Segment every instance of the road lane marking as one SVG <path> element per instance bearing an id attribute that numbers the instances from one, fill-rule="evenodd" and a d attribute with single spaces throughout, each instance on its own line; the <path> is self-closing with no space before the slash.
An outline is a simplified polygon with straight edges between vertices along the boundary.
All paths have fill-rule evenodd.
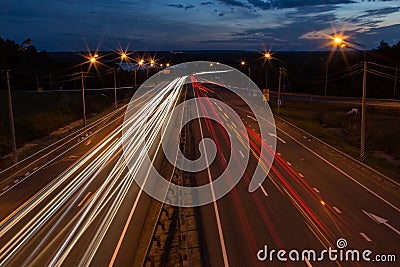
<path id="1" fill-rule="evenodd" d="M 298 173 L 298 175 L 302 178 L 304 178 L 304 175 L 302 173 Z"/>
<path id="2" fill-rule="evenodd" d="M 301 146 L 305 149 L 336 170 L 367 191 L 394 209 L 398 212 L 400 212 L 400 208 L 397 207 L 389 201 L 384 198 L 380 195 L 376 193 L 360 182 L 338 167 L 314 151 L 303 144 L 287 133 L 285 131 L 281 130 L 281 132 Z"/>
<path id="3" fill-rule="evenodd" d="M 277 153 L 277 155 L 282 156 L 281 153 Z"/>
<path id="4" fill-rule="evenodd" d="M 319 193 L 321 192 L 317 189 L 319 188 L 314 187 L 313 189 L 315 192 Z"/>
<path id="5" fill-rule="evenodd" d="M 341 214 L 343 212 L 335 206 L 332 208 L 339 214 Z"/>
<path id="6" fill-rule="evenodd" d="M 3 188 L 2 191 L 5 191 L 11 187 L 9 186 L 7 186 Z"/>
<path id="7" fill-rule="evenodd" d="M 293 165 L 289 162 L 285 162 L 290 166 Z"/>
<path id="8" fill-rule="evenodd" d="M 17 179 L 16 179 L 12 182 L 17 183 L 20 181 Z"/>
<path id="9" fill-rule="evenodd" d="M 264 187 L 263 187 L 261 183 L 259 185 L 264 195 L 267 197 L 269 196 L 267 192 Z"/>
<path id="10" fill-rule="evenodd" d="M 372 242 L 372 241 L 365 233 L 361 232 L 360 235 L 368 242 Z"/>
<path id="11" fill-rule="evenodd" d="M 286 141 L 279 137 L 275 134 L 273 133 L 268 133 L 269 135 L 276 138 L 283 143 L 286 144 Z"/>
<path id="12" fill-rule="evenodd" d="M 229 117 L 224 111 L 224 115 L 228 120 L 229 118 Z"/>
<path id="13" fill-rule="evenodd" d="M 242 157 L 243 159 L 244 157 L 244 156 L 242 152 L 243 151 L 239 151 L 239 152 Z"/>
<path id="14" fill-rule="evenodd" d="M 229 267 L 229 262 L 228 258 L 227 253 L 224 236 L 223 234 L 221 221 L 220 218 L 219 211 L 217 203 L 215 196 L 215 193 L 210 169 L 209 165 L 210 166 L 207 155 L 206 153 L 205 158 L 208 167 L 207 168 L 207 172 L 210 184 L 211 184 L 211 193 L 214 201 L 213 202 L 214 212 L 216 216 L 217 227 L 219 236 L 221 249 L 223 258 L 224 265 L 225 267 Z M 204 140 L 204 136 L 201 123 L 199 122 L 200 134 L 202 138 Z M 196 108 L 198 117 L 200 118 L 200 114 L 199 109 L 197 102 L 196 103 Z M 203 147 L 205 150 L 205 144 L 203 141 Z M 227 116 L 225 112 L 224 114 L 226 116 Z"/>
<path id="15" fill-rule="evenodd" d="M 26 177 L 30 175 L 30 172 L 28 172 L 23 175 Z"/>
<path id="16" fill-rule="evenodd" d="M 85 201 L 90 194 L 92 192 L 88 192 L 78 205 L 79 208 Z"/>

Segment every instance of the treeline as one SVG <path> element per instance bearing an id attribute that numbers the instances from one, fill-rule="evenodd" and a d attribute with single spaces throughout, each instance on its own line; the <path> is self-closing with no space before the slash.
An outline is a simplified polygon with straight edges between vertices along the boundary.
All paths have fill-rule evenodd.
<path id="1" fill-rule="evenodd" d="M 273 58 L 269 63 L 264 60 L 262 53 L 230 50 L 226 51 L 184 51 L 179 53 L 163 52 L 136 52 L 131 55 L 133 61 L 143 58 L 156 57 L 157 63 L 169 63 L 173 65 L 194 60 L 206 60 L 220 62 L 237 68 L 247 74 L 250 67 L 250 77 L 261 88 L 265 88 L 265 83 L 267 77 L 269 89 L 278 90 L 279 68 L 285 68 L 282 77 L 282 90 L 286 92 L 300 92 L 304 93 L 349 96 L 361 96 L 361 91 L 363 71 L 363 51 L 345 50 L 339 48 L 335 51 L 303 52 L 299 51 L 287 52 L 272 52 Z M 10 69 L 13 90 L 35 90 L 39 88 L 44 90 L 75 89 L 80 89 L 80 72 L 88 70 L 88 64 L 83 64 L 86 59 L 79 53 L 48 53 L 44 51 L 39 51 L 29 42 L 22 44 L 0 38 L 0 62 L 2 70 Z M 400 98 L 400 46 L 400 42 L 391 45 L 382 40 L 377 48 L 367 51 L 367 97 L 386 98 Z M 101 88 L 113 86 L 113 69 L 118 67 L 115 52 L 100 52 L 101 62 L 87 74 L 85 81 L 85 88 Z M 133 72 L 119 68 L 116 76 L 117 80 L 117 86 L 131 86 L 135 85 Z M 138 85 L 159 69 L 158 68 L 148 70 L 142 69 L 136 72 L 136 84 Z M 247 63 L 244 67 L 239 63 L 243 60 Z M 4 89 L 5 83 L 1 82 L 0 89 Z"/>

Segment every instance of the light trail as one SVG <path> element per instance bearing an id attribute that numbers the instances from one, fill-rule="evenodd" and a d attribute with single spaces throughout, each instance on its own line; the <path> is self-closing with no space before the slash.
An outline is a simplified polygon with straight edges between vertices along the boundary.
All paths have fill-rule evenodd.
<path id="1" fill-rule="evenodd" d="M 186 77 L 181 77 L 175 79 L 168 84 L 161 84 L 150 93 L 143 94 L 141 105 L 128 119 L 123 127 L 117 127 L 94 148 L 32 198 L 19 209 L 0 223 L 0 241 L 4 243 L 0 251 L 0 266 L 9 263 L 44 227 L 50 227 L 45 236 L 25 261 L 26 265 L 36 260 L 39 255 L 39 247 L 42 251 L 50 249 L 46 243 L 51 234 L 56 234 L 57 238 L 63 238 L 56 232 L 58 226 L 76 206 L 77 199 L 76 194 L 82 195 L 85 190 L 104 170 L 113 160 L 119 154 L 117 161 L 87 205 L 75 215 L 71 223 L 66 223 L 69 227 L 68 231 L 63 231 L 64 237 L 49 264 L 53 266 L 60 266 L 65 260 L 86 231 L 96 218 L 100 219 L 97 230 L 81 259 L 82 265 L 88 265 L 92 260 L 111 225 L 127 194 L 132 188 L 135 177 L 140 174 L 144 157 L 151 153 L 153 148 L 157 144 L 162 126 L 168 120 L 177 101 Z M 126 171 L 127 164 L 130 160 L 134 163 L 130 173 Z M 13 231 L 13 236 L 7 240 L 2 240 L 9 231 Z M 124 142 L 128 143 L 122 156 L 122 146 Z M 47 226 L 54 218 L 58 218 L 54 224 Z M 99 216 L 106 206 L 108 210 L 100 217 Z M 124 132 L 123 138 L 119 137 Z M 64 211 L 60 214 L 62 207 Z"/>

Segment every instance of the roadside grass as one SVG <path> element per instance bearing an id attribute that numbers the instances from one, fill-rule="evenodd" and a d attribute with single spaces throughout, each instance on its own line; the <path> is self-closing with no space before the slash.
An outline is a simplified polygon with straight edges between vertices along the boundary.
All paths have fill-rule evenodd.
<path id="1" fill-rule="evenodd" d="M 80 125 L 62 134 L 55 136 L 50 136 L 50 133 L 56 130 L 82 118 L 82 108 L 81 95 L 80 91 L 34 92 L 17 92 L 12 93 L 17 148 L 35 140 L 41 139 L 40 143 L 21 152 L 18 156 L 19 161 L 33 154 L 43 148 L 61 139 L 71 133 L 79 129 L 83 125 Z M 94 91 L 86 90 L 85 94 L 87 117 L 87 122 L 89 123 L 98 119 L 114 110 L 114 96 L 112 90 L 102 91 Z M 0 158 L 12 151 L 11 144 L 7 98 L 6 91 L 0 91 Z M 119 106 L 129 102 L 130 98 L 133 94 L 133 90 L 124 89 L 118 91 Z M 12 164 L 11 158 L 0 159 L 0 170 L 4 169 Z"/>
<path id="2" fill-rule="evenodd" d="M 361 111 L 361 106 L 356 104 L 311 101 L 301 100 L 284 99 L 281 107 L 279 116 L 283 118 L 351 156 L 356 159 L 359 159 L 360 134 L 361 124 L 361 112 L 357 114 L 345 114 L 353 108 L 357 108 Z M 395 161 L 400 162 L 400 108 L 376 106 L 367 106 L 366 117 L 366 164 L 378 170 L 384 174 L 400 182 L 400 166 Z M 271 107 L 275 115 L 277 111 L 276 99 L 271 100 Z M 391 160 L 383 159 L 388 156 Z"/>

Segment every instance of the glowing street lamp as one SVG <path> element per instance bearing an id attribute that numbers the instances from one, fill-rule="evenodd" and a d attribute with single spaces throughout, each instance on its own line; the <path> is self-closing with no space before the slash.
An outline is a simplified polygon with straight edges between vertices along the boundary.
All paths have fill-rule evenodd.
<path id="1" fill-rule="evenodd" d="M 341 37 L 336 35 L 333 39 L 335 45 L 336 45 L 342 48 L 350 48 L 357 51 L 362 51 L 363 53 L 363 79 L 362 96 L 362 100 L 361 123 L 361 131 L 360 154 L 360 159 L 362 162 L 365 161 L 365 131 L 366 109 L 366 87 L 367 69 L 366 50 L 366 46 L 362 44 L 350 41 L 351 40 L 345 40 Z M 360 50 L 353 46 L 363 47 L 363 50 Z"/>
<path id="2" fill-rule="evenodd" d="M 267 61 L 266 71 L 265 84 L 265 88 L 268 89 L 268 70 L 270 62 L 272 59 L 272 55 L 268 52 L 267 51 L 264 55 L 264 57 L 268 62 Z"/>
<path id="3" fill-rule="evenodd" d="M 84 75 L 82 70 L 81 72 L 81 92 L 82 100 L 83 118 L 83 124 L 85 128 L 86 126 L 86 109 L 85 100 L 84 83 Z M 94 55 L 89 57 L 89 60 L 90 64 L 95 64 L 97 63 L 97 59 L 99 56 L 96 52 Z M 89 68 L 90 70 L 90 67 Z"/>

